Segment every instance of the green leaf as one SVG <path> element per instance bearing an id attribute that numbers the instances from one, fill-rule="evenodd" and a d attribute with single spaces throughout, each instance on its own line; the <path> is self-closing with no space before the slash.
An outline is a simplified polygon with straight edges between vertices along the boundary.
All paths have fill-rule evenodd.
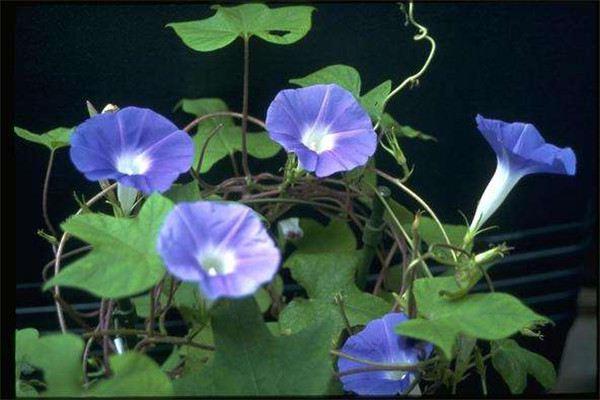
<path id="1" fill-rule="evenodd" d="M 320 324 L 315 324 L 304 332 L 289 336 L 273 336 L 265 324 L 254 299 L 248 298 L 240 300 L 223 300 L 214 306 L 212 322 L 216 350 L 213 360 L 200 370 L 183 375 L 181 379 L 174 381 L 176 395 L 213 396 L 259 396 L 322 395 L 326 393 L 332 372 L 329 341 L 326 333 L 328 329 Z"/>
<path id="2" fill-rule="evenodd" d="M 409 126 L 402 126 L 401 124 L 399 132 L 402 136 L 409 138 L 415 138 L 423 140 L 436 141 L 438 140 L 434 137 L 426 134 Z"/>
<path id="3" fill-rule="evenodd" d="M 201 198 L 199 187 L 197 181 L 192 181 L 185 184 L 173 184 L 169 190 L 163 195 L 170 200 L 175 204 L 183 202 L 194 202 L 200 200 Z"/>
<path id="4" fill-rule="evenodd" d="M 136 311 L 136 315 L 141 318 L 145 318 L 149 317 L 150 313 L 150 296 L 147 294 L 140 296 L 132 297 L 131 300 L 134 305 Z"/>
<path id="5" fill-rule="evenodd" d="M 173 392 L 172 383 L 168 377 L 152 359 L 143 354 L 132 352 L 111 356 L 109 361 L 113 376 L 109 379 L 100 381 L 88 391 L 88 395 L 107 397 L 140 396 L 172 396 Z"/>
<path id="6" fill-rule="evenodd" d="M 160 368 L 162 372 L 168 373 L 178 366 L 180 363 L 181 357 L 179 353 L 179 349 L 175 346 L 174 346 L 170 354 L 165 361 L 161 364 Z"/>
<path id="7" fill-rule="evenodd" d="M 374 121 L 378 121 L 380 119 L 384 109 L 384 101 L 386 97 L 391 91 L 392 84 L 391 80 L 387 80 L 371 90 L 365 94 L 360 98 L 360 102 L 363 107 Z"/>
<path id="8" fill-rule="evenodd" d="M 16 330 L 15 339 L 15 376 L 17 380 L 22 372 L 26 373 L 31 372 L 31 365 L 33 365 L 32 361 L 36 356 L 35 349 L 39 336 L 39 332 L 33 328 L 25 328 L 27 329 Z"/>
<path id="9" fill-rule="evenodd" d="M 232 42 L 238 37 L 247 38 L 257 36 L 268 42 L 282 45 L 291 44 L 299 40 L 307 34 L 311 27 L 311 15 L 315 8 L 308 6 L 291 6 L 272 9 L 262 4 L 245 4 L 231 7 L 213 6 L 217 13 L 211 17 L 201 20 L 166 24 L 171 27 L 187 46 L 194 50 L 203 52 L 212 51 L 226 46 Z"/>
<path id="10" fill-rule="evenodd" d="M 356 249 L 356 239 L 353 232 L 345 221 L 339 220 L 332 220 L 326 227 L 316 221 L 303 217 L 300 221 L 300 226 L 303 232 L 303 237 L 293 242 L 297 249 L 296 252 L 309 253 L 334 252 L 352 251 Z"/>
<path id="11" fill-rule="evenodd" d="M 452 358 L 453 348 L 459 334 L 463 334 L 475 338 L 487 340 L 498 340 L 507 338 L 525 328 L 549 322 L 547 318 L 534 312 L 513 296 L 505 293 L 481 293 L 467 295 L 457 300 L 449 301 L 439 295 L 440 291 L 445 290 L 453 292 L 459 289 L 453 277 L 417 279 L 414 283 L 414 294 L 416 301 L 419 318 L 407 321 L 397 326 L 396 333 L 428 341 L 438 346 L 444 353 L 448 359 Z"/>
<path id="12" fill-rule="evenodd" d="M 188 99 L 184 98 L 177 103 L 174 109 L 176 110 L 180 108 L 185 112 L 193 115 L 197 117 L 201 117 L 205 115 L 210 114 L 229 111 L 227 104 L 222 99 L 216 98 L 210 98 Z M 225 126 L 233 126 L 235 125 L 233 117 L 225 115 L 223 116 L 217 116 L 205 119 L 198 126 L 198 131 L 200 131 L 208 133 L 221 124 Z"/>
<path id="13" fill-rule="evenodd" d="M 189 325 L 196 324 L 202 325 L 207 323 L 207 316 L 205 300 L 202 297 L 196 284 L 189 282 L 183 282 L 175 293 L 173 300 L 173 305 L 176 307 L 183 318 Z"/>
<path id="14" fill-rule="evenodd" d="M 242 149 L 242 132 L 241 127 L 235 124 L 233 118 L 228 116 L 220 116 L 203 120 L 198 126 L 197 134 L 193 138 L 195 146 L 194 168 L 198 164 L 203 147 L 215 128 L 220 124 L 224 125 L 207 144 L 200 172 L 204 173 L 211 169 L 214 164 L 223 158 Z M 247 149 L 249 155 L 261 159 L 273 157 L 282 149 L 278 144 L 271 140 L 266 132 L 247 133 Z M 182 99 L 176 108 L 180 107 L 186 112 L 198 117 L 219 112 L 228 111 L 228 107 L 221 99 L 213 98 L 202 98 L 200 99 Z"/>
<path id="15" fill-rule="evenodd" d="M 212 360 L 215 352 L 210 350 L 189 346 L 180 346 L 178 353 L 185 361 L 183 369 L 183 374 L 186 374 L 190 372 L 197 372 L 204 368 L 209 360 Z M 206 325 L 199 328 L 199 334 L 198 329 L 194 329 L 193 341 L 200 344 L 209 345 L 214 345 L 213 331 L 209 325 Z"/>
<path id="16" fill-rule="evenodd" d="M 93 250 L 85 256 L 72 263 L 51 279 L 44 286 L 44 291 L 55 285 L 83 289 L 99 297 L 110 298 L 121 298 L 137 294 L 157 284 L 166 272 L 161 259 L 156 250 L 156 241 L 162 222 L 173 206 L 172 202 L 158 194 L 148 197 L 137 218 L 117 218 L 99 214 L 85 214 L 74 216 L 62 224 L 62 228 L 67 232 L 93 245 Z"/>
<path id="17" fill-rule="evenodd" d="M 427 141 L 438 141 L 435 137 L 426 134 L 409 126 L 401 125 L 388 113 L 382 113 L 380 124 L 383 130 L 392 130 L 397 135 L 409 138 L 414 138 Z"/>
<path id="18" fill-rule="evenodd" d="M 16 397 L 26 397 L 30 398 L 33 397 L 37 397 L 39 396 L 37 390 L 30 384 L 24 381 L 17 379 L 16 384 Z"/>
<path id="19" fill-rule="evenodd" d="M 261 287 L 255 292 L 254 296 L 254 300 L 255 299 L 259 307 L 259 309 L 261 313 L 265 313 L 270 307 L 272 303 L 272 301 L 271 297 L 269 293 L 265 288 Z"/>
<path id="20" fill-rule="evenodd" d="M 31 359 L 32 364 L 44 371 L 44 377 L 48 389 L 40 394 L 45 397 L 53 397 L 80 396 L 82 392 L 83 376 L 81 365 L 81 361 L 84 345 L 83 340 L 78 336 L 71 334 L 54 334 L 39 338 L 34 346 L 35 359 Z"/>
<path id="21" fill-rule="evenodd" d="M 43 134 L 36 134 L 18 127 L 14 127 L 15 133 L 20 137 L 28 141 L 46 146 L 49 149 L 53 151 L 63 147 L 69 146 L 70 142 L 70 137 L 74 129 L 72 128 L 59 127 Z"/>
<path id="22" fill-rule="evenodd" d="M 362 251 L 348 251 L 344 252 L 316 253 L 294 253 L 284 265 L 291 270 L 292 276 L 298 283 L 306 289 L 309 299 L 296 298 L 281 312 L 279 321 L 282 331 L 288 330 L 292 333 L 298 332 L 313 325 L 314 321 L 328 320 L 333 323 L 329 334 L 331 342 L 337 342 L 340 333 L 345 325 L 339 306 L 334 299 L 337 294 L 341 294 L 348 319 L 351 326 L 363 325 L 376 318 L 380 317 L 390 310 L 391 305 L 380 298 L 361 291 L 354 282 L 357 268 L 362 261 Z"/>
<path id="23" fill-rule="evenodd" d="M 527 386 L 527 374 L 531 375 L 543 386 L 549 390 L 554 386 L 556 379 L 556 372 L 552 363 L 542 356 L 523 348 L 514 340 L 509 339 L 498 341 L 493 343 L 492 348 L 492 364 L 502 377 L 508 386 L 512 394 L 521 394 Z"/>
<path id="24" fill-rule="evenodd" d="M 336 84 L 349 91 L 357 98 L 360 96 L 361 84 L 361 79 L 357 70 L 350 66 L 339 64 L 335 65 L 331 65 L 323 68 L 304 77 L 289 80 L 290 83 L 303 87 L 319 84 Z"/>
<path id="25" fill-rule="evenodd" d="M 367 193 L 371 190 L 371 186 L 376 186 L 377 182 L 377 177 L 374 170 L 375 166 L 375 161 L 374 157 L 370 157 L 365 166 L 357 167 L 349 171 L 344 174 L 344 180 L 351 186 L 357 186 L 362 193 Z M 370 197 L 364 194 L 357 199 L 369 207 L 371 207 L 372 202 Z"/>
<path id="26" fill-rule="evenodd" d="M 384 106 L 384 100 L 391 90 L 392 84 L 391 80 L 385 81 L 368 92 L 361 97 L 361 78 L 359 72 L 354 68 L 350 66 L 341 64 L 338 64 L 325 67 L 301 78 L 297 78 L 289 80 L 290 83 L 303 87 L 319 84 L 336 84 L 351 92 L 371 117 L 375 121 L 379 120 L 383 112 Z"/>

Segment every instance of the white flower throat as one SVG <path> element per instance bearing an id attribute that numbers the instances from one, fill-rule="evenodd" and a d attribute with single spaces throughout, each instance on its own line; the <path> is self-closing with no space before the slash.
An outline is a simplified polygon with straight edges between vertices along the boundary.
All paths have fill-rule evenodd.
<path id="1" fill-rule="evenodd" d="M 127 175 L 135 175 L 144 174 L 149 168 L 151 163 L 149 159 L 143 154 L 122 154 L 117 158 L 116 163 L 116 169 L 120 172 Z"/>
<path id="2" fill-rule="evenodd" d="M 198 254 L 197 259 L 200 266 L 203 269 L 211 276 L 224 275 L 229 274 L 235 271 L 236 263 L 236 259 L 234 253 L 230 251 L 209 247 L 204 249 Z"/>
<path id="3" fill-rule="evenodd" d="M 303 133 L 301 138 L 301 142 L 307 147 L 311 150 L 319 154 L 325 151 L 331 150 L 335 144 L 335 139 L 334 135 L 330 134 L 327 128 L 319 127 L 308 127 Z"/>
<path id="4" fill-rule="evenodd" d="M 524 174 L 523 171 L 513 171 L 508 164 L 498 160 L 497 168 L 480 199 L 473 219 L 469 229 L 473 232 L 479 229 L 491 216 L 499 207 L 514 187 Z"/>

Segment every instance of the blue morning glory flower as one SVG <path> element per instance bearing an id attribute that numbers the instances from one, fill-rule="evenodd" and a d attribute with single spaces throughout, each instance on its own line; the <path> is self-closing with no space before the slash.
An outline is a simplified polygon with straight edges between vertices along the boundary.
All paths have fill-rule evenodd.
<path id="1" fill-rule="evenodd" d="M 473 232 L 480 228 L 497 209 L 511 190 L 521 178 L 529 174 L 538 173 L 547 173 L 569 175 L 575 175 L 576 169 L 576 156 L 571 148 L 560 148 L 554 145 L 546 143 L 540 133 L 532 124 L 519 122 L 509 123 L 503 121 L 490 119 L 477 115 L 476 120 L 480 131 L 497 154 L 497 168 L 478 204 L 470 229 Z"/>
<path id="2" fill-rule="evenodd" d="M 96 181 L 114 179 L 121 185 L 134 188 L 147 194 L 157 191 L 162 192 L 166 191 L 180 174 L 189 170 L 193 160 L 193 142 L 187 133 L 178 129 L 171 121 L 149 109 L 133 107 L 127 107 L 115 112 L 99 114 L 87 120 L 76 128 L 71 138 L 70 157 L 76 168 L 84 174 L 88 180 Z"/>
<path id="3" fill-rule="evenodd" d="M 283 146 L 287 152 L 295 153 L 302 168 L 307 171 L 314 171 L 317 177 L 325 177 L 340 171 L 348 171 L 358 166 L 365 165 L 376 149 L 377 137 L 370 118 L 351 93 L 335 84 L 317 85 L 299 89 L 290 89 L 279 92 L 268 108 L 266 120 L 267 129 L 271 138 Z"/>
<path id="4" fill-rule="evenodd" d="M 254 293 L 260 285 L 269 282 L 277 271 L 281 260 L 280 252 L 264 227 L 258 215 L 249 207 L 236 203 L 202 201 L 193 203 L 178 203 L 167 217 L 160 231 L 157 246 L 158 253 L 162 256 L 168 271 L 176 277 L 184 281 L 193 281 L 198 283 L 201 291 L 206 298 L 213 300 L 222 297 L 242 297 Z"/>
<path id="5" fill-rule="evenodd" d="M 429 356 L 433 348 L 431 344 L 417 341 L 397 335 L 394 330 L 396 326 L 409 319 L 402 313 L 389 313 L 381 318 L 369 322 L 361 332 L 350 337 L 342 347 L 341 352 L 350 356 L 360 359 L 378 363 L 405 365 L 415 364 Z M 340 377 L 344 390 L 361 395 L 393 395 L 406 392 L 415 376 L 413 372 L 409 371 L 394 370 L 390 371 L 375 370 L 344 375 Z M 367 364 L 356 362 L 340 356 L 337 363 L 339 373 L 347 372 L 353 369 L 369 367 Z"/>

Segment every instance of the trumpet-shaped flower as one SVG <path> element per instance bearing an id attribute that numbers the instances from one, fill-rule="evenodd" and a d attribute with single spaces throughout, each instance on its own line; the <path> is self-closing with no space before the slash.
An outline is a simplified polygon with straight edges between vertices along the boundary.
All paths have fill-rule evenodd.
<path id="1" fill-rule="evenodd" d="M 279 92 L 268 108 L 266 122 L 267 129 L 271 138 L 283 146 L 287 152 L 295 153 L 302 168 L 308 171 L 314 171 L 317 177 L 325 177 L 340 171 L 347 171 L 359 166 L 365 165 L 376 149 L 377 139 L 371 120 L 367 113 L 359 104 L 350 92 L 333 83 L 328 85 L 316 85 L 298 89 L 290 89 Z"/>
<path id="2" fill-rule="evenodd" d="M 175 206 L 166 219 L 159 234 L 157 249 L 164 261 L 168 271 L 181 280 L 198 282 L 201 291 L 206 298 L 213 300 L 222 297 L 243 297 L 256 291 L 260 285 L 271 280 L 279 267 L 281 256 L 279 251 L 264 227 L 258 215 L 250 208 L 242 204 L 201 201 L 193 203 L 181 203 Z"/>
<path id="3" fill-rule="evenodd" d="M 539 173 L 547 173 L 569 175 L 574 175 L 576 171 L 576 156 L 571 148 L 560 148 L 554 145 L 546 143 L 537 129 L 531 124 L 518 122 L 510 123 L 498 120 L 487 119 L 478 114 L 476 120 L 480 131 L 496 153 L 497 159 L 497 168 L 479 202 L 470 229 L 471 233 L 477 231 L 497 209 L 520 179 L 528 174 Z"/>
<path id="4" fill-rule="evenodd" d="M 133 107 L 127 107 L 115 112 L 111 112 L 97 115 L 87 120 L 76 128 L 71 138 L 70 156 L 73 163 L 91 181 L 114 179 L 121 185 L 134 188 L 147 194 L 157 191 L 162 192 L 166 191 L 181 173 L 188 171 L 191 166 L 193 158 L 193 142 L 187 133 L 179 129 L 169 120 L 149 109 Z"/>
<path id="5" fill-rule="evenodd" d="M 379 319 L 369 322 L 361 332 L 350 337 L 345 343 L 341 352 L 354 358 L 371 362 L 406 366 L 415 364 L 429 356 L 432 350 L 432 345 L 425 342 L 420 342 L 397 335 L 394 331 L 395 327 L 408 319 L 403 313 L 390 313 Z M 385 395 L 390 396 L 406 392 L 415 376 L 413 372 L 405 370 L 376 370 L 365 372 L 349 373 L 355 369 L 368 367 L 370 365 L 348 359 L 340 356 L 337 363 L 343 386 L 346 391 L 354 392 L 360 395 Z"/>

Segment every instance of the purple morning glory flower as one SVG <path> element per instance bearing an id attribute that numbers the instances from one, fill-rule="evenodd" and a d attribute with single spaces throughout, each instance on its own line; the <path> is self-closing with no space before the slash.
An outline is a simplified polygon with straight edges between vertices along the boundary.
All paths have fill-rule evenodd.
<path id="1" fill-rule="evenodd" d="M 270 137 L 284 147 L 286 151 L 297 154 L 300 166 L 305 170 L 315 172 L 316 176 L 325 177 L 340 171 L 347 171 L 359 166 L 365 165 L 376 149 L 377 137 L 367 112 L 360 106 L 351 93 L 335 84 L 317 85 L 299 89 L 291 89 L 280 91 L 270 105 L 267 112 L 266 124 Z"/>
<path id="2" fill-rule="evenodd" d="M 187 133 L 179 129 L 169 120 L 149 109 L 133 107 L 127 107 L 115 112 L 111 112 L 97 115 L 87 120 L 76 128 L 71 138 L 70 154 L 73 164 L 91 181 L 114 179 L 126 187 L 132 187 L 147 194 L 157 191 L 162 192 L 166 191 L 180 174 L 189 170 L 193 160 L 193 142 Z"/>
<path id="3" fill-rule="evenodd" d="M 480 200 L 470 228 L 471 231 L 476 231 L 497 209 L 511 190 L 521 178 L 529 174 L 538 173 L 547 173 L 569 175 L 575 175 L 576 169 L 576 156 L 571 148 L 560 148 L 554 145 L 546 143 L 540 133 L 532 124 L 519 122 L 509 123 L 503 121 L 490 119 L 477 115 L 476 120 L 480 131 L 497 154 L 497 169 L 485 190 Z"/>
<path id="4" fill-rule="evenodd" d="M 167 217 L 161 229 L 158 240 L 157 249 L 164 261 L 169 272 L 181 280 L 198 282 L 201 291 L 206 298 L 214 300 L 220 297 L 241 297 L 254 293 L 260 285 L 270 281 L 278 269 L 281 259 L 280 252 L 264 227 L 258 215 L 250 208 L 242 204 L 206 201 L 191 203 L 178 203 Z"/>
<path id="5" fill-rule="evenodd" d="M 350 337 L 343 346 L 341 352 L 356 358 L 378 363 L 405 365 L 415 364 L 429 356 L 433 348 L 431 344 L 417 341 L 397 335 L 394 331 L 395 327 L 408 319 L 404 313 L 388 313 L 380 319 L 376 319 L 368 323 L 362 331 Z M 376 371 L 355 373 L 341 376 L 341 380 L 345 390 L 361 395 L 393 395 L 406 392 L 415 376 L 413 372 L 396 370 L 388 371 Z M 337 363 L 339 373 L 342 373 L 353 369 L 369 367 L 367 364 L 356 362 L 340 356 Z"/>

